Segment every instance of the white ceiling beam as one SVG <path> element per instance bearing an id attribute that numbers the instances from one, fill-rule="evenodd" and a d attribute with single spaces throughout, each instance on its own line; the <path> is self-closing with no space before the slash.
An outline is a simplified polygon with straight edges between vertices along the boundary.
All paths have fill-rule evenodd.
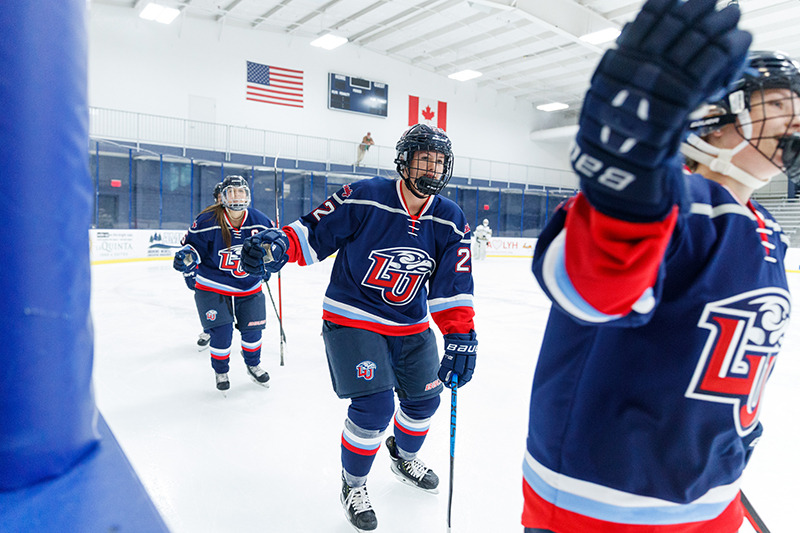
<path id="1" fill-rule="evenodd" d="M 439 13 L 444 10 L 462 3 L 464 0 L 449 0 L 438 6 L 434 7 L 423 7 L 421 12 L 419 9 L 407 10 L 402 13 L 412 12 L 417 14 L 396 24 L 389 22 L 392 18 L 382 22 L 378 25 L 384 28 L 383 30 L 363 38 L 359 38 L 359 44 L 363 45 L 390 34 L 404 30 L 405 28 L 429 17 L 431 12 L 435 12 Z M 422 7 L 431 2 L 423 2 Z M 355 36 L 350 40 L 356 40 Z"/>
<path id="2" fill-rule="evenodd" d="M 483 0 L 482 3 L 487 4 L 493 3 L 503 8 L 513 8 L 532 22 L 564 37 L 598 54 L 602 54 L 606 50 L 581 40 L 580 36 L 611 27 L 620 28 L 619 24 L 606 18 L 594 11 L 572 0 L 559 0 L 556 7 L 553 2 L 546 2 L 539 0 Z"/>
<path id="3" fill-rule="evenodd" d="M 338 30 L 343 26 L 358 19 L 368 13 L 388 3 L 389 0 L 378 0 L 378 1 L 343 19 L 337 22 L 330 26 L 330 29 L 334 30 Z"/>
<path id="4" fill-rule="evenodd" d="M 291 0 L 282 0 L 279 4 L 273 7 L 269 10 L 257 18 L 251 23 L 251 27 L 255 28 L 264 22 L 270 17 L 274 14 L 281 9 L 285 7 L 293 1 Z"/>
<path id="5" fill-rule="evenodd" d="M 285 30 L 288 34 L 314 18 L 324 13 L 327 9 L 340 2 L 342 0 L 331 0 L 319 8 L 318 8 L 310 12 L 306 15 L 300 19 L 288 26 Z"/>

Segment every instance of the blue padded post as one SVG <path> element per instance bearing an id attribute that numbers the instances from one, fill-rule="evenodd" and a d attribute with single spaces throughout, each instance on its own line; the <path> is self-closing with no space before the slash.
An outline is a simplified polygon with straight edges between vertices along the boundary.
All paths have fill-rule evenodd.
<path id="1" fill-rule="evenodd" d="M 0 181 L 4 194 L 0 196 L 0 222 L 6 241 L 0 272 L 3 346 L 0 362 L 0 491 L 10 491 L 64 474 L 97 446 L 96 408 L 91 387 L 93 336 L 90 315 L 90 274 L 88 230 L 91 222 L 92 188 L 88 162 L 87 53 L 86 0 L 4 1 L 0 16 L 0 92 L 3 116 L 0 120 Z"/>

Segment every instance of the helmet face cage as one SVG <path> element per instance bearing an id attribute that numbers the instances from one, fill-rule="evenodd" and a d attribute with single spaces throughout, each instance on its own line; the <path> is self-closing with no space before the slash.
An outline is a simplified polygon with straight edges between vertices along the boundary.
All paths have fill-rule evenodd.
<path id="1" fill-rule="evenodd" d="M 244 210 L 250 205 L 251 199 L 250 191 L 246 181 L 242 176 L 227 176 L 221 185 L 221 192 L 220 194 L 221 202 L 224 207 L 233 211 L 240 211 Z M 243 190 L 244 194 L 234 195 L 234 190 Z"/>
<path id="2" fill-rule="evenodd" d="M 423 124 L 417 124 L 405 132 L 401 137 L 396 146 L 396 159 L 397 171 L 405 181 L 410 181 L 411 170 L 417 170 L 417 175 L 413 184 L 415 189 L 426 196 L 438 194 L 447 184 L 452 177 L 453 167 L 453 156 L 451 142 L 443 130 Z M 423 163 L 418 169 L 411 166 L 415 164 L 414 154 L 419 151 L 430 151 L 444 154 L 444 164 L 441 173 L 436 172 L 431 175 L 427 163 Z"/>
<path id="3" fill-rule="evenodd" d="M 800 64 L 779 52 L 751 52 L 748 58 L 748 65 L 743 74 L 742 78 L 735 83 L 722 102 L 718 104 L 727 115 L 720 117 L 718 128 L 727 123 L 733 123 L 738 133 L 781 171 L 791 177 L 800 175 L 800 150 L 791 149 L 796 146 L 793 142 L 789 150 L 782 153 L 780 159 L 776 158 L 777 153 L 787 144 L 786 139 L 792 136 L 791 128 L 795 116 L 800 115 L 800 109 L 796 105 L 796 100 L 800 95 Z M 768 122 L 782 117 L 788 118 L 786 130 L 780 132 L 765 132 Z M 764 108 L 758 120 L 752 120 L 753 103 Z M 776 139 L 780 141 L 771 149 L 767 148 L 760 142 L 765 139 Z M 790 93 L 780 97 L 766 92 L 772 89 L 786 89 Z M 767 112 L 766 105 L 774 106 L 780 110 Z"/>

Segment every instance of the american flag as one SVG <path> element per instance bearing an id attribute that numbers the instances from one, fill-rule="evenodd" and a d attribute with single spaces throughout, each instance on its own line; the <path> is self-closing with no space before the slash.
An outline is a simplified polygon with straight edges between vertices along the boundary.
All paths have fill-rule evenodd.
<path id="1" fill-rule="evenodd" d="M 247 87 L 246 100 L 295 107 L 303 108 L 303 71 L 283 68 L 247 61 Z"/>

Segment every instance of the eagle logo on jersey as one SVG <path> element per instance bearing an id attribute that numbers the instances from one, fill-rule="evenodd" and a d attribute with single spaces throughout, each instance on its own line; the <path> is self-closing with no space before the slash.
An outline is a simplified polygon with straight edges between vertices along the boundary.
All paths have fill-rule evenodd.
<path id="1" fill-rule="evenodd" d="M 233 276 L 237 278 L 243 278 L 249 275 L 242 268 L 240 262 L 242 245 L 236 245 L 232 247 L 218 252 L 220 257 L 219 268 L 220 270 L 229 272 Z"/>
<path id="2" fill-rule="evenodd" d="M 772 371 L 789 322 L 790 304 L 788 291 L 776 288 L 763 288 L 707 304 L 698 323 L 699 327 L 709 330 L 708 338 L 690 384 L 686 392 L 686 397 L 700 400 L 730 404 L 737 431 L 741 437 L 748 435 L 757 425 L 761 400 L 767 379 Z"/>
<path id="3" fill-rule="evenodd" d="M 360 363 L 356 366 L 356 378 L 362 378 L 368 381 L 372 380 L 374 376 L 374 373 L 377 367 L 375 363 L 369 360 L 365 360 Z"/>
<path id="4" fill-rule="evenodd" d="M 435 267 L 435 261 L 423 250 L 412 248 L 398 247 L 372 251 L 369 256 L 371 264 L 361 284 L 381 292 L 382 298 L 389 305 L 399 306 L 407 304 L 413 300 L 428 277 Z"/>

